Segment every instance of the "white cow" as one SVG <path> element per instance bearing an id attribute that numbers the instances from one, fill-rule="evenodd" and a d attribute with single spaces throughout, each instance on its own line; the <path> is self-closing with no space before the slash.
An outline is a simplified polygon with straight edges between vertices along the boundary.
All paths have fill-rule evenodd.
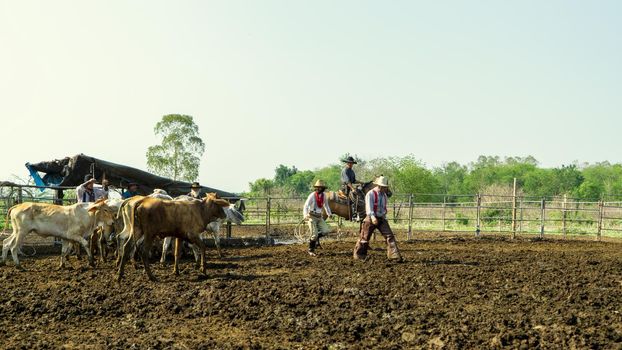
<path id="1" fill-rule="evenodd" d="M 24 203 L 11 207 L 8 212 L 13 228 L 13 233 L 3 241 L 2 258 L 0 265 L 4 264 L 10 248 L 16 269 L 23 270 L 18 258 L 18 252 L 26 236 L 33 232 L 43 236 L 59 237 L 62 241 L 62 250 L 60 268 L 64 267 L 66 256 L 71 251 L 71 244 L 78 243 L 86 250 L 91 266 L 94 266 L 94 261 L 84 237 L 88 236 L 99 226 L 112 224 L 114 212 L 105 204 L 104 199 L 88 205 L 78 204 L 66 206 L 44 203 Z"/>

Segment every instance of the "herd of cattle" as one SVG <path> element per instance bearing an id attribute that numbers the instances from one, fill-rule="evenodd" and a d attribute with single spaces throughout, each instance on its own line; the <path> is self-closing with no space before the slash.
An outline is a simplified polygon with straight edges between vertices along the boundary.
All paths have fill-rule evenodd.
<path id="1" fill-rule="evenodd" d="M 137 196 L 127 199 L 102 199 L 93 203 L 80 203 L 66 206 L 44 203 L 36 203 L 28 202 L 15 205 L 9 209 L 7 216 L 13 228 L 12 234 L 3 241 L 1 266 L 5 264 L 9 249 L 17 269 L 23 270 L 18 258 L 18 254 L 26 236 L 31 233 L 59 238 L 62 243 L 60 268 L 64 268 L 67 257 L 75 247 L 79 253 L 81 245 L 86 252 L 91 266 L 95 266 L 94 253 L 99 250 L 101 260 L 105 262 L 105 255 L 107 244 L 116 243 L 118 279 L 123 278 L 124 266 L 128 258 L 138 252 L 142 260 L 149 279 L 156 280 L 149 266 L 149 256 L 155 238 L 163 238 L 162 261 L 172 238 L 176 238 L 174 272 L 179 273 L 178 263 L 181 252 L 182 241 L 188 241 L 193 250 L 198 267 L 202 273 L 206 274 L 205 243 L 206 234 L 213 234 L 216 242 L 221 223 L 226 220 L 239 225 L 244 219 L 243 215 L 225 199 L 220 198 L 214 193 L 207 194 L 202 200 L 187 196 L 181 196 L 173 199 L 160 189 L 148 196 Z"/>

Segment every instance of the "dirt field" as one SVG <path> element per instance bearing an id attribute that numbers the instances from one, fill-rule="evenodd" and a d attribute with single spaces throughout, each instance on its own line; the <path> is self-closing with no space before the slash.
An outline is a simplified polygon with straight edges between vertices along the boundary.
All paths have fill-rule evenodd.
<path id="1" fill-rule="evenodd" d="M 115 282 L 112 262 L 90 270 L 84 261 L 71 260 L 74 271 L 55 271 L 59 261 L 57 255 L 22 259 L 26 272 L 17 272 L 10 263 L 0 269 L 0 343 L 2 348 L 92 348 L 96 349 L 127 348 L 225 349 L 230 348 L 378 349 L 397 348 L 567 348 L 622 349 L 622 244 L 584 241 L 525 240 L 512 241 L 499 238 L 429 238 L 400 244 L 406 263 L 386 262 L 383 243 L 376 241 L 367 262 L 353 261 L 351 257 L 352 241 L 324 242 L 319 258 L 308 257 L 301 245 L 235 249 L 227 249 L 225 258 L 210 260 L 208 278 L 203 278 L 185 260 L 180 277 L 173 276 L 170 268 L 152 264 L 159 283 L 149 283 L 144 272 L 129 266 L 123 283 Z"/>

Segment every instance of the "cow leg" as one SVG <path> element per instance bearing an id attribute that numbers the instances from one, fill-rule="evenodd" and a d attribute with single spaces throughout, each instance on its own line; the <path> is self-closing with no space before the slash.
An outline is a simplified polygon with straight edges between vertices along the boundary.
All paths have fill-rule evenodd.
<path id="1" fill-rule="evenodd" d="M 107 262 L 106 261 L 107 249 L 105 236 L 104 236 L 103 232 L 102 232 L 99 237 L 98 242 L 98 246 L 100 253 L 100 261 L 103 263 Z"/>
<path id="2" fill-rule="evenodd" d="M 93 256 L 89 250 L 88 249 L 88 242 L 83 238 L 81 236 L 79 241 L 84 248 L 87 253 L 89 264 L 91 267 L 95 267 L 95 261 Z"/>
<path id="3" fill-rule="evenodd" d="M 205 275 L 207 275 L 206 257 L 205 250 L 206 250 L 204 245 L 201 245 L 200 247 L 201 265 L 200 272 L 204 274 Z"/>
<path id="4" fill-rule="evenodd" d="M 60 241 L 62 245 L 61 248 L 61 253 L 59 269 L 61 269 L 65 268 L 65 264 L 67 255 L 71 252 L 71 249 L 72 243 L 64 239 Z"/>
<path id="5" fill-rule="evenodd" d="M 218 233 L 216 232 L 212 232 L 212 233 L 214 240 L 215 245 L 217 249 L 217 251 L 219 258 L 222 258 L 223 256 L 221 251 L 220 242 L 220 237 Z"/>
<path id="6" fill-rule="evenodd" d="M 191 249 L 192 249 L 195 260 L 195 270 L 198 270 L 200 266 L 199 267 L 200 259 L 200 250 L 196 244 L 190 244 Z"/>
<path id="7" fill-rule="evenodd" d="M 21 265 L 18 258 L 18 253 L 21 247 L 25 235 L 20 233 L 16 234 L 14 238 L 10 249 L 15 265 L 16 268 L 21 271 L 25 271 L 25 270 Z"/>
<path id="8" fill-rule="evenodd" d="M 71 242 L 73 243 L 73 247 L 75 251 L 77 260 L 81 260 L 82 256 L 81 253 L 80 244 L 77 242 Z M 89 246 L 85 247 L 85 250 L 89 251 Z"/>
<path id="9" fill-rule="evenodd" d="M 6 259 L 10 248 L 16 236 L 16 233 L 13 233 L 12 235 L 7 238 L 3 240 L 2 249 L 2 259 L 0 262 L 0 266 L 4 265 L 6 263 Z"/>
<path id="10" fill-rule="evenodd" d="M 157 282 L 157 279 L 152 273 L 149 262 L 149 253 L 152 247 L 152 239 L 151 237 L 147 235 L 148 236 L 143 236 L 142 254 L 141 254 L 145 270 L 149 279 L 154 282 Z"/>
<path id="11" fill-rule="evenodd" d="M 122 234 L 118 234 L 116 238 L 116 246 L 117 244 L 116 250 L 116 254 L 115 267 L 119 267 L 123 254 L 124 248 L 124 244 L 129 240 L 124 241 L 124 239 L 122 236 Z"/>
<path id="12" fill-rule="evenodd" d="M 118 253 L 119 255 L 118 274 L 117 279 L 119 282 L 122 278 L 124 273 L 124 266 L 128 258 L 130 250 L 131 250 L 133 243 L 134 243 L 132 238 L 128 238 L 130 239 L 127 239 Z M 119 238 L 119 242 L 121 240 L 120 236 Z"/>
<path id="13" fill-rule="evenodd" d="M 172 240 L 173 237 L 168 236 L 170 237 L 165 237 L 163 241 L 161 258 L 160 261 L 161 264 L 165 264 L 166 262 L 166 255 L 171 244 Z"/>
<path id="14" fill-rule="evenodd" d="M 89 247 L 88 249 L 93 257 L 96 253 L 97 249 L 99 249 L 98 244 L 98 243 L 100 235 L 99 227 L 96 231 L 92 232 L 88 239 Z"/>
<path id="15" fill-rule="evenodd" d="M 179 260 L 181 255 L 182 247 L 182 241 L 179 237 L 175 239 L 174 256 L 174 267 L 173 271 L 175 275 L 179 275 Z"/>

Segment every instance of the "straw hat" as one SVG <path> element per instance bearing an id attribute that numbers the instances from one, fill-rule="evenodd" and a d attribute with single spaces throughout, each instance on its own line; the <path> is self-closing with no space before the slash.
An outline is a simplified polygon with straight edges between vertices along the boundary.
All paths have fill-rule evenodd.
<path id="1" fill-rule="evenodd" d="M 384 187 L 388 187 L 388 180 L 386 177 L 382 176 L 379 177 L 372 183 L 378 186 Z"/>
<path id="2" fill-rule="evenodd" d="M 326 184 L 321 180 L 319 178 L 315 183 L 313 187 L 318 188 L 318 187 L 327 188 Z"/>

